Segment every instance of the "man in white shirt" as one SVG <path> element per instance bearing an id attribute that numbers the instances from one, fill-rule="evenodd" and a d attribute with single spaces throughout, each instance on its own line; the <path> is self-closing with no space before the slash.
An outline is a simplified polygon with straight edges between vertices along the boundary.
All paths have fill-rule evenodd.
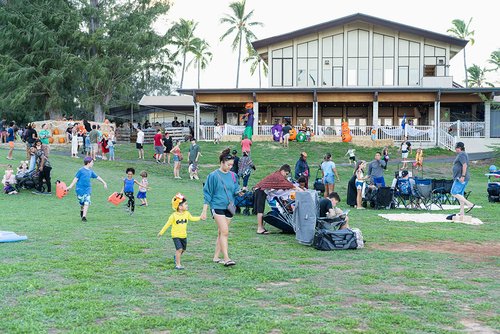
<path id="1" fill-rule="evenodd" d="M 138 159 L 140 159 L 144 160 L 144 151 L 143 147 L 144 141 L 144 133 L 141 128 L 138 128 L 136 143 L 136 147 L 138 151 L 139 156 Z"/>

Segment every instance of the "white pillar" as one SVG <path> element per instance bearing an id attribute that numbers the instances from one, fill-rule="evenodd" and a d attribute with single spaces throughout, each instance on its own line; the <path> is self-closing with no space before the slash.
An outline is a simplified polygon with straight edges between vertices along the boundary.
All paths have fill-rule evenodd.
<path id="1" fill-rule="evenodd" d="M 437 101 L 434 101 L 434 137 L 435 145 L 438 146 L 439 146 L 439 133 L 438 116 L 437 105 Z"/>
<path id="2" fill-rule="evenodd" d="M 319 102 L 315 101 L 313 103 L 313 130 L 316 135 L 318 132 L 318 103 Z"/>
<path id="3" fill-rule="evenodd" d="M 378 128 L 379 108 L 379 102 L 377 101 L 373 101 L 373 105 L 372 120 L 372 127 L 376 129 Z"/>
<path id="4" fill-rule="evenodd" d="M 460 120 L 457 120 L 457 136 L 456 134 L 457 139 L 460 139 L 460 135 L 461 127 Z"/>
<path id="5" fill-rule="evenodd" d="M 255 102 L 257 101 L 253 102 L 254 119 L 253 128 L 253 135 L 258 135 L 259 119 L 259 102 Z"/>
<path id="6" fill-rule="evenodd" d="M 485 138 L 490 138 L 491 122 L 491 101 L 487 100 L 489 101 L 485 101 L 485 114 L 484 118 L 485 128 L 484 134 Z"/>
<path id="7" fill-rule="evenodd" d="M 195 101 L 194 114 L 194 135 L 197 140 L 200 136 L 200 124 L 201 126 L 200 104 L 196 102 Z"/>

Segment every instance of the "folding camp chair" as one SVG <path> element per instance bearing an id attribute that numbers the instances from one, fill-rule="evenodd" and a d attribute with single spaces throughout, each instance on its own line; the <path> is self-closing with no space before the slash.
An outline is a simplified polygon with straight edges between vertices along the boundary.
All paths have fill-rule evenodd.
<path id="1" fill-rule="evenodd" d="M 406 209 L 415 208 L 416 206 L 416 199 L 413 193 L 412 185 L 411 184 L 410 179 L 399 178 L 396 183 L 396 187 L 394 193 L 396 201 L 400 207 L 402 204 Z"/>
<path id="2" fill-rule="evenodd" d="M 416 201 L 420 208 L 424 208 L 431 211 L 433 205 L 437 206 L 438 208 L 442 209 L 442 206 L 437 196 L 433 193 L 432 184 L 432 179 L 425 179 L 415 178 L 415 187 L 414 189 L 415 193 Z"/>

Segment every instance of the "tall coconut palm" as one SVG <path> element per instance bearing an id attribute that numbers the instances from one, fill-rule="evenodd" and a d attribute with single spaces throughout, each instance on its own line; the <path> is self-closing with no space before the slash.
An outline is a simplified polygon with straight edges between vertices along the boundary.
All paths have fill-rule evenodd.
<path id="1" fill-rule="evenodd" d="M 194 48 L 193 52 L 195 57 L 187 64 L 188 69 L 191 65 L 196 66 L 197 70 L 197 76 L 198 88 L 200 88 L 200 74 L 201 70 L 206 68 L 208 64 L 212 59 L 213 55 L 209 50 L 209 44 L 205 40 L 201 39 L 196 39 L 193 44 L 194 44 Z"/>
<path id="2" fill-rule="evenodd" d="M 493 51 L 490 56 L 490 59 L 487 61 L 491 64 L 494 65 L 495 68 L 490 71 L 495 71 L 499 69 L 500 67 L 500 48 L 499 50 Z"/>
<path id="3" fill-rule="evenodd" d="M 268 72 L 268 67 L 266 63 L 262 61 L 262 59 L 256 50 L 252 47 L 248 48 L 248 57 L 247 57 L 242 61 L 245 63 L 250 63 L 250 72 L 252 76 L 253 76 L 256 70 L 257 69 L 258 69 L 259 81 L 259 88 L 261 88 L 261 66 L 262 66 L 264 74 L 264 76 L 267 76 Z"/>
<path id="4" fill-rule="evenodd" d="M 220 19 L 220 24 L 229 24 L 230 28 L 220 37 L 220 41 L 222 41 L 228 36 L 235 33 L 235 36 L 232 43 L 232 50 L 234 51 L 238 48 L 238 62 L 237 67 L 236 88 L 239 88 L 239 75 L 241 59 L 242 45 L 244 39 L 248 49 L 251 45 L 251 41 L 257 38 L 255 35 L 250 29 L 250 27 L 257 26 L 264 26 L 261 22 L 250 22 L 254 12 L 253 10 L 246 14 L 245 11 L 246 0 L 241 0 L 239 1 L 230 3 L 229 7 L 230 7 L 234 15 L 225 14 L 225 17 Z"/>
<path id="5" fill-rule="evenodd" d="M 194 36 L 195 30 L 198 24 L 192 20 L 186 20 L 181 18 L 180 21 L 174 24 L 169 31 L 171 36 L 171 43 L 177 47 L 177 51 L 173 55 L 174 58 L 177 58 L 180 54 L 182 57 L 181 65 L 182 63 L 182 71 L 181 75 L 180 88 L 184 87 L 183 86 L 184 75 L 186 70 L 186 58 L 189 53 L 195 54 L 196 47 L 196 43 L 198 43 L 199 38 Z"/>
<path id="6" fill-rule="evenodd" d="M 472 19 L 471 17 L 469 21 L 466 25 L 465 22 L 459 19 L 452 20 L 453 27 L 447 30 L 450 33 L 456 37 L 464 40 L 469 39 L 470 45 L 474 45 L 474 30 L 470 31 L 469 28 Z M 466 64 L 466 51 L 464 46 L 463 52 L 464 58 L 465 81 L 466 87 L 468 87 L 468 70 Z"/>
<path id="7" fill-rule="evenodd" d="M 491 83 L 486 81 L 486 74 L 487 70 L 484 68 L 480 68 L 478 65 L 474 64 L 472 66 L 468 68 L 468 74 L 470 75 L 469 79 L 469 83 L 471 87 L 481 87 L 488 86 L 493 87 L 495 86 Z"/>

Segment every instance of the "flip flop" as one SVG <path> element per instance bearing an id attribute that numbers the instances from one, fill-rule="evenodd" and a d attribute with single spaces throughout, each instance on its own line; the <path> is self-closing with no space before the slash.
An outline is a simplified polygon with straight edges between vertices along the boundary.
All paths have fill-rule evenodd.
<path id="1" fill-rule="evenodd" d="M 257 232 L 257 234 L 266 235 L 270 234 L 269 231 L 265 230 L 261 232 Z"/>
<path id="2" fill-rule="evenodd" d="M 469 213 L 475 206 L 475 204 L 472 205 L 472 206 L 465 211 L 465 213 Z"/>
<path id="3" fill-rule="evenodd" d="M 218 260 L 213 260 L 213 263 L 220 264 L 224 264 L 224 260 L 222 259 L 216 259 Z"/>
<path id="4" fill-rule="evenodd" d="M 237 264 L 232 260 L 230 260 L 224 263 L 225 268 L 226 267 L 233 266 Z"/>

